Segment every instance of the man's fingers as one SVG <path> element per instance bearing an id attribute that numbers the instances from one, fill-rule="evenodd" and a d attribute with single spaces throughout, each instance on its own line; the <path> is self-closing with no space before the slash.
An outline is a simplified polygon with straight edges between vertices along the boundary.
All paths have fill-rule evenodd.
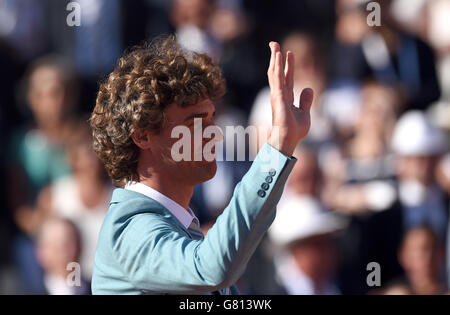
<path id="1" fill-rule="evenodd" d="M 303 90 L 300 97 L 300 108 L 302 111 L 309 112 L 313 102 L 314 97 L 314 93 L 312 89 L 308 88 L 307 88 Z"/>
<path id="2" fill-rule="evenodd" d="M 276 64 L 276 55 L 280 48 L 279 44 L 276 42 L 271 42 L 270 41 L 269 46 L 271 50 L 271 56 L 268 71 L 268 76 L 269 84 L 271 87 L 273 86 L 274 76 Z"/>
<path id="3" fill-rule="evenodd" d="M 285 73 L 285 85 L 287 89 L 292 90 L 294 85 L 294 65 L 295 61 L 294 58 L 294 54 L 290 51 L 288 51 L 287 54 L 286 58 Z"/>
<path id="4" fill-rule="evenodd" d="M 285 76 L 284 78 L 284 64 L 283 57 L 282 53 L 278 51 L 276 54 L 275 68 L 274 75 L 274 80 L 273 85 L 274 83 L 274 88 L 278 90 L 282 93 L 283 92 Z"/>
<path id="5" fill-rule="evenodd" d="M 275 63 L 275 53 L 276 55 L 275 47 L 275 42 L 270 42 L 269 45 L 271 52 L 271 56 L 268 71 L 269 74 L 273 72 L 274 71 Z"/>
<path id="6" fill-rule="evenodd" d="M 284 84 L 286 101 L 292 105 L 294 102 L 294 66 L 295 61 L 294 58 L 294 54 L 290 51 L 288 51 L 286 56 L 285 73 L 285 79 Z"/>

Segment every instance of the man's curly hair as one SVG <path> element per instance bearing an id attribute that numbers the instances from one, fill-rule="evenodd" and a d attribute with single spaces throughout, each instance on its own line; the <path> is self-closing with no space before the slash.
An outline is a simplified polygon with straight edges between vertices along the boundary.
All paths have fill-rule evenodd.
<path id="1" fill-rule="evenodd" d="M 139 154 L 139 149 L 134 143 L 131 136 L 137 130 L 149 130 L 156 133 L 160 131 L 164 124 L 164 115 L 166 107 L 170 104 L 175 104 L 182 107 L 194 105 L 206 98 L 217 101 L 225 92 L 225 81 L 221 71 L 206 54 L 200 54 L 186 51 L 177 44 L 174 36 L 157 38 L 149 43 L 133 47 L 120 58 L 115 69 L 100 85 L 95 108 L 90 119 L 90 123 L 93 130 L 94 146 L 95 151 L 104 164 L 109 175 L 117 185 L 123 186 L 129 181 L 139 181 L 137 170 Z"/>

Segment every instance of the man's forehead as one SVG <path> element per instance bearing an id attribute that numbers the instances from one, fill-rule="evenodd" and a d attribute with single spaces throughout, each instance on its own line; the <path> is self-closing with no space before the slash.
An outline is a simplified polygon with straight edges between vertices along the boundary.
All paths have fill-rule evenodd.
<path id="1" fill-rule="evenodd" d="M 175 104 L 171 104 L 167 109 L 167 113 L 171 116 L 176 116 L 181 118 L 186 117 L 187 117 L 192 114 L 197 113 L 213 113 L 215 110 L 215 106 L 211 100 L 207 99 L 205 99 L 193 105 L 182 107 Z"/>
<path id="2" fill-rule="evenodd" d="M 191 106 L 188 106 L 184 108 L 188 110 L 189 110 L 193 112 L 202 110 L 205 111 L 214 111 L 215 109 L 215 107 L 213 103 L 210 99 L 205 99 L 198 102 L 198 103 Z"/>
<path id="3" fill-rule="evenodd" d="M 193 105 L 182 107 L 175 104 L 172 104 L 167 107 L 165 112 L 166 122 L 170 125 L 184 125 L 191 121 L 191 118 L 199 117 L 200 118 L 209 116 L 214 115 L 215 111 L 215 107 L 212 101 L 208 99 L 205 99 Z"/>

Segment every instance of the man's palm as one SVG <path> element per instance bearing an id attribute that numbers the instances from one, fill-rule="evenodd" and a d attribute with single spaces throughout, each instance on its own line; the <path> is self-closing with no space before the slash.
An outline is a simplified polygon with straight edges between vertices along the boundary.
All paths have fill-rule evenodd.
<path id="1" fill-rule="evenodd" d="M 310 126 L 310 110 L 313 100 L 313 91 L 308 88 L 303 90 L 300 97 L 299 107 L 294 106 L 294 55 L 288 50 L 286 57 L 286 62 L 283 61 L 283 56 L 280 50 L 279 44 L 275 42 L 270 42 L 271 54 L 271 58 L 268 72 L 268 76 L 271 93 L 271 100 L 273 119 L 273 130 L 269 142 L 285 154 L 291 155 L 296 146 L 301 139 L 305 138 L 308 133 Z"/>

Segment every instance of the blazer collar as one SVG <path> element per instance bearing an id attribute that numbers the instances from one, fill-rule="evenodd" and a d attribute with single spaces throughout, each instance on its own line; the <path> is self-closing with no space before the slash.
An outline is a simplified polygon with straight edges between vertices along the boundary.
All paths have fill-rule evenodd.
<path id="1" fill-rule="evenodd" d="M 125 186 L 125 190 L 133 191 L 144 195 L 154 200 L 165 207 L 173 215 L 180 221 L 185 228 L 188 228 L 196 217 L 195 216 L 191 209 L 186 209 L 176 202 L 158 191 L 142 183 L 130 182 Z"/>
<path id="2" fill-rule="evenodd" d="M 175 219 L 176 222 L 180 224 L 183 228 L 187 229 L 192 222 L 193 218 L 195 218 L 194 214 L 192 218 L 188 218 L 188 216 L 182 217 L 178 214 L 173 212 L 160 202 L 145 194 L 138 192 L 126 189 L 120 188 L 116 188 L 113 192 L 111 201 L 111 205 L 133 200 L 147 204 L 149 205 L 144 207 L 149 210 L 147 212 L 159 212 L 163 211 L 163 213 L 168 214 Z M 186 210 L 185 209 L 186 215 L 190 214 Z"/>

